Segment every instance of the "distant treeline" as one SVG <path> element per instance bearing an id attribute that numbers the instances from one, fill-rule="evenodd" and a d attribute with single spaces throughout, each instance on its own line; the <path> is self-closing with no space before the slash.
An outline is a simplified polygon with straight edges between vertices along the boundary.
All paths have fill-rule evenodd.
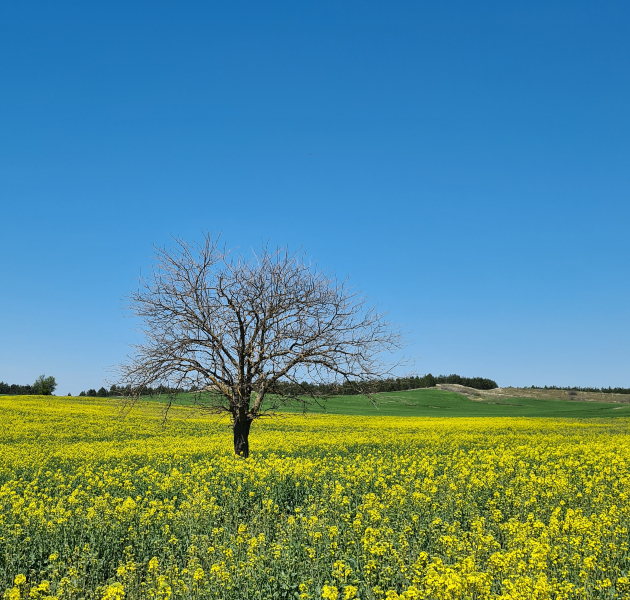
<path id="1" fill-rule="evenodd" d="M 497 383 L 490 379 L 478 377 L 471 378 L 463 377 L 455 374 L 434 376 L 430 373 L 423 376 L 412 376 L 400 378 L 391 378 L 373 381 L 359 385 L 352 382 L 347 382 L 343 384 L 321 384 L 317 385 L 304 382 L 298 385 L 285 383 L 279 386 L 280 390 L 284 393 L 298 395 L 303 392 L 317 393 L 327 395 L 351 395 L 356 394 L 358 390 L 364 389 L 373 393 L 400 391 L 433 387 L 437 384 L 457 384 L 482 390 L 494 389 L 498 387 Z"/>
<path id="2" fill-rule="evenodd" d="M 438 384 L 458 384 L 476 389 L 485 390 L 494 389 L 498 387 L 498 384 L 493 380 L 486 378 L 476 377 L 470 378 L 464 377 L 454 374 L 449 375 L 441 375 L 434 378 L 437 385 Z M 431 378 L 431 374 L 425 376 Z"/>
<path id="3" fill-rule="evenodd" d="M 78 396 L 86 397 L 104 397 L 123 396 L 130 393 L 130 389 L 120 386 L 112 385 L 108 391 L 104 386 L 97 390 L 93 389 L 89 389 L 86 391 L 81 391 Z M 166 391 L 166 387 L 160 386 L 154 390 L 148 387 L 146 391 L 147 395 L 152 395 L 159 392 Z"/>
<path id="4" fill-rule="evenodd" d="M 97 390 L 92 388 L 85 391 L 80 391 L 79 396 L 84 397 L 119 397 L 129 395 L 131 395 L 132 391 L 130 387 L 127 387 L 112 385 L 109 390 L 103 387 Z M 173 393 L 175 394 L 185 392 L 195 392 L 197 388 L 185 389 L 172 389 L 162 385 L 152 388 L 154 387 L 147 387 L 143 388 L 142 393 L 144 395 L 155 395 Z"/>
<path id="5" fill-rule="evenodd" d="M 477 389 L 484 390 L 494 389 L 498 387 L 497 383 L 490 379 L 478 377 L 469 378 L 460 376 L 455 374 L 434 376 L 430 373 L 423 376 L 414 376 L 376 380 L 360 385 L 353 382 L 348 382 L 341 384 L 315 384 L 304 382 L 300 384 L 282 383 L 278 385 L 278 391 L 286 394 L 299 395 L 305 393 L 312 393 L 320 395 L 353 395 L 362 390 L 369 391 L 373 393 L 390 392 L 433 387 L 437 384 L 458 384 Z M 108 389 L 102 387 L 97 390 L 93 388 L 80 392 L 79 397 L 117 397 L 130 394 L 131 390 L 121 386 L 113 385 Z M 0 394 L 29 395 L 36 394 L 35 387 L 30 385 L 20 386 L 15 384 L 11 385 L 0 382 Z M 196 392 L 196 387 L 189 390 L 175 390 L 161 385 L 154 388 L 148 387 L 143 390 L 144 395 L 155 395 L 182 392 Z M 598 391 L 584 388 L 545 388 L 549 389 L 577 389 L 587 391 Z"/>
<path id="6" fill-rule="evenodd" d="M 28 384 L 24 385 L 14 384 L 10 384 L 0 381 L 0 395 L 52 395 L 57 386 L 54 376 L 40 375 L 32 385 Z"/>
<path id="7" fill-rule="evenodd" d="M 10 384 L 0 381 L 0 394 L 5 395 L 33 395 L 33 386 L 29 384 L 24 385 L 14 384 Z"/>
<path id="8" fill-rule="evenodd" d="M 530 389 L 553 390 L 578 391 L 585 392 L 607 393 L 626 394 L 630 394 L 630 388 L 613 387 L 603 388 L 588 387 L 550 386 L 536 386 L 532 385 Z"/>
<path id="9" fill-rule="evenodd" d="M 471 378 L 462 377 L 456 374 L 435 376 L 428 374 L 423 376 L 412 376 L 401 378 L 392 378 L 373 381 L 361 384 L 353 382 L 346 382 L 342 384 L 316 384 L 305 382 L 298 384 L 284 382 L 277 385 L 277 391 L 289 395 L 298 395 L 309 393 L 320 395 L 354 395 L 361 391 L 368 391 L 372 393 L 391 392 L 433 387 L 437 384 L 458 384 L 482 390 L 494 389 L 498 387 L 496 382 L 490 379 L 477 377 Z M 92 389 L 80 392 L 79 396 L 100 397 L 122 396 L 130 393 L 130 389 L 114 385 L 108 390 L 102 387 L 98 390 Z M 146 395 L 156 395 L 179 392 L 164 386 L 153 387 L 145 387 L 142 393 Z M 178 390 L 192 393 L 198 391 L 195 387 L 188 390 Z"/>

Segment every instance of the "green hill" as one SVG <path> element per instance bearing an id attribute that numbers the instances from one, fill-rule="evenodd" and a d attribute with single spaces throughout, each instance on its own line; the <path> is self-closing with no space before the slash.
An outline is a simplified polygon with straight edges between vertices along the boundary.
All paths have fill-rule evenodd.
<path id="1" fill-rule="evenodd" d="M 309 411 L 320 413 L 341 414 L 403 416 L 467 417 L 484 416 L 511 416 L 589 418 L 596 417 L 630 417 L 630 404 L 602 402 L 567 401 L 530 398 L 490 399 L 472 400 L 463 395 L 452 392 L 433 389 L 420 389 L 410 391 L 385 393 L 374 396 L 376 407 L 369 399 L 359 396 L 350 396 L 334 397 L 323 403 L 323 407 L 310 406 Z M 292 408 L 290 413 L 298 409 Z"/>

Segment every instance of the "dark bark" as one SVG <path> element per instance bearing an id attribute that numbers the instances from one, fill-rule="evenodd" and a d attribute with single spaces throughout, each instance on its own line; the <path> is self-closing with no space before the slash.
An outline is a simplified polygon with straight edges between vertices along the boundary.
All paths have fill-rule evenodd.
<path id="1" fill-rule="evenodd" d="M 249 458 L 249 443 L 248 438 L 252 420 L 249 416 L 237 418 L 233 423 L 234 449 L 236 455 L 246 458 Z"/>

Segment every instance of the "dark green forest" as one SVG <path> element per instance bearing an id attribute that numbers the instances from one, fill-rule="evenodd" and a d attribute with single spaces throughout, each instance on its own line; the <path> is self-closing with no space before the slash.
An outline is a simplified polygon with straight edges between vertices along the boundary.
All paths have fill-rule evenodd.
<path id="1" fill-rule="evenodd" d="M 352 395 L 365 392 L 372 393 L 399 391 L 433 387 L 439 383 L 459 384 L 482 390 L 493 389 L 498 387 L 496 382 L 490 379 L 478 377 L 469 378 L 460 376 L 455 374 L 435 376 L 428 374 L 423 376 L 412 376 L 397 378 L 391 378 L 359 383 L 350 381 L 342 383 L 316 384 L 305 382 L 299 383 L 279 382 L 276 387 L 279 393 L 290 395 L 311 394 L 327 396 Z M 104 386 L 99 389 L 91 388 L 86 391 L 81 391 L 79 396 L 92 397 L 114 397 L 123 396 L 130 393 L 129 389 L 113 385 L 107 390 Z M 31 395 L 40 393 L 34 385 L 27 385 L 7 384 L 0 381 L 0 394 L 7 395 Z M 141 393 L 151 395 L 185 392 L 196 392 L 198 389 L 180 390 L 171 389 L 167 386 L 145 387 Z"/>
<path id="2" fill-rule="evenodd" d="M 57 385 L 54 377 L 41 374 L 33 384 L 20 385 L 18 384 L 10 384 L 0 381 L 0 395 L 52 395 L 56 389 Z"/>
<path id="3" fill-rule="evenodd" d="M 324 384 L 313 384 L 308 382 L 294 383 L 281 382 L 277 384 L 277 392 L 290 395 L 310 394 L 328 396 L 353 395 L 364 392 L 375 393 L 401 391 L 433 387 L 437 384 L 457 384 L 481 390 L 497 389 L 497 383 L 492 379 L 477 377 L 463 377 L 456 374 L 435 376 L 428 374 L 421 376 L 412 376 L 379 380 L 363 383 L 352 382 Z M 55 386 L 46 388 L 41 383 L 55 379 L 41 376 L 35 384 L 10 384 L 0 381 L 0 395 L 32 395 L 51 394 Z M 559 390 L 626 394 L 630 394 L 630 388 L 612 387 L 604 388 L 586 387 L 536 386 L 532 385 L 530 389 Z M 98 389 L 92 388 L 80 392 L 79 396 L 90 397 L 119 397 L 130 393 L 129 389 L 113 385 L 108 389 L 102 386 Z M 181 390 L 171 389 L 165 386 L 146 387 L 141 393 L 148 395 L 156 395 L 182 392 L 196 392 L 198 389 Z"/>

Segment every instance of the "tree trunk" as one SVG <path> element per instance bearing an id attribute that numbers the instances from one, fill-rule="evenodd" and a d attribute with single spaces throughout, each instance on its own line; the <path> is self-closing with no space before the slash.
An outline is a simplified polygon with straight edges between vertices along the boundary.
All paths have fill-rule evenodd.
<path id="1" fill-rule="evenodd" d="M 247 417 L 241 417 L 235 420 L 233 424 L 234 448 L 235 454 L 244 458 L 249 458 L 249 443 L 248 438 L 252 419 L 246 416 Z"/>

